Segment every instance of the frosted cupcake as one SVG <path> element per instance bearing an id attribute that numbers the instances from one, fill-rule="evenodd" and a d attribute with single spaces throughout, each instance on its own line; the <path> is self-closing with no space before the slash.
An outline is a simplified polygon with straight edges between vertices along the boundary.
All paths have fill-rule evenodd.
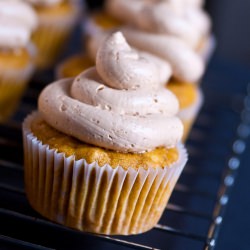
<path id="1" fill-rule="evenodd" d="M 175 96 L 163 86 L 170 74 L 170 68 L 164 62 L 146 53 L 138 53 L 130 48 L 122 34 L 118 32 L 109 37 L 103 43 L 98 51 L 96 59 L 96 66 L 85 71 L 76 77 L 59 80 L 46 87 L 42 92 L 39 98 L 39 111 L 28 116 L 24 122 L 23 126 L 25 169 L 25 183 L 28 199 L 33 208 L 43 215 L 51 220 L 73 228 L 94 233 L 127 235 L 141 233 L 151 229 L 158 222 L 187 159 L 186 151 L 180 143 L 183 131 L 183 125 L 176 116 L 178 109 L 178 102 Z"/>
<path id="2" fill-rule="evenodd" d="M 19 1 L 11 0 L 1 0 L 0 3 L 0 121 L 4 121 L 14 112 L 25 89 L 27 84 L 31 77 L 34 70 L 34 65 L 35 47 L 30 42 L 30 37 L 31 33 L 35 28 L 37 24 L 37 18 L 35 13 L 32 8 L 28 5 Z"/>
<path id="3" fill-rule="evenodd" d="M 82 5 L 80 0 L 25 0 L 33 5 L 38 16 L 39 20 L 39 25 L 36 31 L 33 35 L 32 41 L 37 45 L 38 51 L 38 55 L 36 59 L 36 64 L 39 69 L 47 68 L 52 66 L 58 58 L 60 54 L 67 42 L 70 36 L 73 29 L 77 23 L 82 11 Z"/>

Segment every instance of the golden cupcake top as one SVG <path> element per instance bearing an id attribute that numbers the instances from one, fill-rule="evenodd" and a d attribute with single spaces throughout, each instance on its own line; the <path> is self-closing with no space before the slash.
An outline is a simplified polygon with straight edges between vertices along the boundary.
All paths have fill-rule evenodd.
<path id="1" fill-rule="evenodd" d="M 142 168 L 146 169 L 153 168 L 158 168 L 171 167 L 173 163 L 177 162 L 180 156 L 179 153 L 178 148 L 169 148 L 161 147 L 151 151 L 141 154 L 127 153 L 117 152 L 113 150 L 109 150 L 93 145 L 87 144 L 72 137 L 68 136 L 53 128 L 44 121 L 41 116 L 39 116 L 31 122 L 31 131 L 43 144 L 48 145 L 51 149 L 55 149 L 59 153 L 64 153 L 66 157 L 74 156 L 75 160 L 85 159 L 87 163 L 97 162 L 99 166 L 103 166 L 107 164 L 113 168 L 117 168 L 119 166 L 126 170 L 130 168 L 138 169 L 142 167 Z"/>
<path id="2" fill-rule="evenodd" d="M 159 147 L 164 147 L 168 148 L 175 147 L 182 137 L 183 129 L 182 124 L 176 114 L 178 111 L 178 102 L 175 96 L 164 87 L 165 82 L 170 78 L 171 72 L 169 65 L 163 61 L 151 55 L 133 50 L 127 43 L 121 32 L 117 32 L 108 37 L 102 44 L 99 49 L 96 58 L 96 66 L 85 71 L 73 79 L 66 79 L 60 80 L 46 87 L 41 94 L 39 98 L 39 109 L 47 123 L 61 132 L 74 137 L 84 142 L 108 149 L 123 152 L 141 152 L 150 151 Z"/>

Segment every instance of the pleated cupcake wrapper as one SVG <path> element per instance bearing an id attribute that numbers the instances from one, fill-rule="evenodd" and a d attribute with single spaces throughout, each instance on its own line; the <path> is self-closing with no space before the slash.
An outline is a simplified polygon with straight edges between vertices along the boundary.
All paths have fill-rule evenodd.
<path id="1" fill-rule="evenodd" d="M 25 183 L 27 196 L 32 207 L 44 216 L 55 222 L 77 229 L 90 232 L 105 234 L 116 234 L 120 235 L 135 234 L 141 233 L 150 229 L 157 223 L 165 208 L 168 200 L 179 177 L 187 160 L 187 154 L 182 144 L 178 146 L 180 154 L 179 160 L 170 167 L 160 168 L 150 168 L 146 170 L 142 168 L 136 170 L 132 168 L 124 169 L 120 166 L 113 168 L 107 164 L 101 167 L 96 162 L 89 164 L 83 159 L 79 160 L 75 160 L 73 156 L 67 157 L 53 149 L 49 149 L 49 145 L 44 145 L 31 132 L 30 127 L 32 120 L 37 118 L 38 113 L 33 113 L 25 119 L 23 126 L 25 170 Z"/>
<path id="2" fill-rule="evenodd" d="M 33 42 L 35 43 L 38 49 L 38 55 L 36 59 L 36 65 L 38 69 L 42 69 L 47 68 L 53 65 L 59 56 L 62 52 L 69 38 L 71 33 L 80 17 L 80 13 L 82 9 L 82 6 L 78 0 L 72 3 L 74 7 L 74 11 L 70 14 L 66 16 L 65 15 L 57 18 L 53 16 L 52 18 L 46 17 L 39 17 L 39 25 L 32 37 Z"/>
<path id="3" fill-rule="evenodd" d="M 184 132 L 182 141 L 184 142 L 188 136 L 190 130 L 201 108 L 204 101 L 204 97 L 202 91 L 199 89 L 198 88 L 197 94 L 197 98 L 195 103 L 188 107 L 180 110 L 178 114 L 179 117 L 183 123 L 184 127 Z"/>
<path id="4" fill-rule="evenodd" d="M 6 119 L 14 112 L 25 89 L 34 72 L 34 66 L 33 59 L 30 60 L 32 61 L 23 68 L 17 69 L 8 68 L 10 69 L 0 68 L 0 122 Z M 27 48 L 32 58 L 36 55 L 36 50 L 33 44 L 28 44 Z"/>

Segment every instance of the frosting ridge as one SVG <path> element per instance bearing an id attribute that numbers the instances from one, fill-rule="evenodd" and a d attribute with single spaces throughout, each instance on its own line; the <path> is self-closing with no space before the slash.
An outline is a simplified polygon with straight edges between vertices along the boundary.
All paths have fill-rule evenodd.
<path id="1" fill-rule="evenodd" d="M 115 37 L 116 39 L 112 40 L 105 46 L 101 46 L 97 53 L 96 60 L 96 68 L 98 73 L 110 87 L 122 89 L 134 89 L 139 88 L 150 89 L 154 86 L 158 87 L 160 80 L 159 74 L 160 76 L 158 65 L 152 63 L 152 56 L 146 53 L 144 53 L 142 57 L 137 51 L 131 49 L 129 45 L 126 43 L 125 39 L 121 33 L 117 33 Z M 162 62 L 163 66 L 165 66 L 166 70 L 169 74 L 168 78 L 171 76 L 170 67 L 166 62 Z M 163 84 L 167 81 L 164 79 L 162 83 Z"/>
<path id="2" fill-rule="evenodd" d="M 125 23 L 117 29 L 121 30 L 131 46 L 140 51 L 144 51 L 169 64 L 173 76 L 178 80 L 191 83 L 197 82 L 204 73 L 205 65 L 203 60 L 196 48 L 198 48 L 203 40 L 202 39 L 208 35 L 211 25 L 209 17 L 201 8 L 203 1 L 199 0 L 149 0 L 141 1 L 131 0 L 127 1 L 119 0 L 107 0 L 105 6 L 108 13 L 119 20 Z M 97 24 L 95 29 L 91 29 L 90 37 L 87 41 L 87 51 L 93 60 L 101 43 L 113 30 L 98 29 Z"/>
<path id="3" fill-rule="evenodd" d="M 194 82 L 198 80 L 204 71 L 204 64 L 199 55 L 192 50 L 186 43 L 176 37 L 158 34 L 153 34 L 146 32 L 139 31 L 131 27 L 127 27 L 123 28 L 120 28 L 129 43 L 140 50 L 144 50 L 170 63 L 173 71 L 173 75 L 180 81 Z"/>
<path id="4" fill-rule="evenodd" d="M 61 0 L 25 0 L 31 4 L 35 5 L 36 6 L 52 6 L 60 3 L 64 1 Z"/>
<path id="5" fill-rule="evenodd" d="M 127 1 L 119 0 L 107 0 L 106 6 L 107 12 L 116 18 L 128 24 L 132 24 L 137 28 L 143 31 L 148 31 L 156 33 L 172 35 L 178 37 L 188 43 L 193 48 L 197 47 L 201 37 L 209 32 L 211 24 L 209 16 L 201 9 L 202 1 L 194 0 L 167 0 L 169 1 L 159 0 L 138 1 L 132 0 Z"/>

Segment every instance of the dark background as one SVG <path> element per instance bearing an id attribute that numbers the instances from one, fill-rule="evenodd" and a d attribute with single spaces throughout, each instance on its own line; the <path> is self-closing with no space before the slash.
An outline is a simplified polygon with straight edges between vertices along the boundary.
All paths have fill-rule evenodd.
<path id="1" fill-rule="evenodd" d="M 213 30 L 216 36 L 218 42 L 217 47 L 216 54 L 221 57 L 225 59 L 230 60 L 244 64 L 250 67 L 250 4 L 250 0 L 207 0 L 206 7 L 212 18 L 213 22 Z"/>
<path id="2" fill-rule="evenodd" d="M 215 55 L 233 64 L 233 63 L 242 64 L 242 67 L 246 67 L 249 72 L 250 70 L 250 0 L 208 0 L 206 6 L 206 7 L 212 18 L 213 22 L 213 30 L 216 36 L 217 42 L 217 47 Z M 244 160 L 242 167 L 239 170 L 239 174 L 234 187 L 232 193 L 220 234 L 216 249 L 250 249 L 250 197 L 249 193 L 250 173 L 250 168 L 249 164 L 250 160 L 249 140 L 248 139 L 247 155 Z M 236 81 L 235 84 L 239 84 Z"/>
<path id="3" fill-rule="evenodd" d="M 215 35 L 217 42 L 216 50 L 214 56 L 229 63 L 239 66 L 239 63 L 245 69 L 250 71 L 250 0 L 207 0 L 205 7 L 212 19 L 213 23 L 213 32 Z M 234 186 L 226 212 L 222 227 L 216 247 L 216 249 L 225 249 L 229 250 L 240 249 L 250 249 L 250 196 L 249 192 L 250 174 L 250 152 L 249 147 L 250 143 L 248 140 L 247 151 L 249 152 L 243 161 L 242 167 L 239 169 L 239 173 Z M 86 2 L 91 10 L 101 5 L 103 1 L 97 1 L 90 0 Z M 235 84 L 239 84 L 236 81 Z"/>

